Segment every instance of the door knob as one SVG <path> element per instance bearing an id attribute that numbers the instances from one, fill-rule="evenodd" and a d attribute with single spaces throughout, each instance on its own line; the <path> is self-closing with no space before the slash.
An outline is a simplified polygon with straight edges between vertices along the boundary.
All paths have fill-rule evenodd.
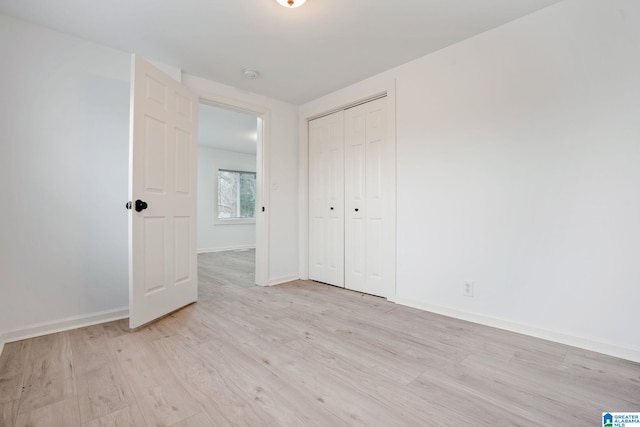
<path id="1" fill-rule="evenodd" d="M 358 212 L 360 210 L 357 208 L 355 208 L 355 212 Z"/>
<path id="2" fill-rule="evenodd" d="M 334 207 L 330 207 L 331 210 L 334 210 Z"/>
<path id="3" fill-rule="evenodd" d="M 139 199 L 135 201 L 135 209 L 137 212 L 141 212 L 143 210 L 147 209 L 148 205 L 147 202 L 146 202 Z"/>
<path id="4" fill-rule="evenodd" d="M 128 201 L 125 206 L 127 207 L 125 208 L 129 210 L 132 209 L 132 202 L 130 201 Z"/>

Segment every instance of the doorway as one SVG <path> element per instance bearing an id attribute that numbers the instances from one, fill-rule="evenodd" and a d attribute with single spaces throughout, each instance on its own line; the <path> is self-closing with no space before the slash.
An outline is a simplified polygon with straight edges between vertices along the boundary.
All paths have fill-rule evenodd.
<path id="1" fill-rule="evenodd" d="M 257 126 L 255 174 L 255 257 L 254 284 L 268 285 L 268 166 L 268 110 L 233 101 L 220 99 L 215 95 L 196 93 L 148 62 L 134 54 L 132 70 L 131 125 L 130 133 L 129 200 L 126 207 L 133 211 L 129 218 L 129 328 L 135 328 L 196 301 L 198 297 L 197 262 L 197 210 L 198 206 L 197 181 L 198 108 L 201 103 L 214 103 L 232 110 L 255 113 Z"/>
<path id="2" fill-rule="evenodd" d="M 263 142 L 263 118 L 256 112 L 201 99 L 199 104 L 198 157 L 198 224 L 197 243 L 199 270 L 225 277 L 237 277 L 244 284 L 263 284 L 260 266 L 256 262 L 256 251 L 264 258 L 264 248 L 258 248 L 260 234 L 263 195 L 261 191 L 264 181 L 262 164 Z"/>

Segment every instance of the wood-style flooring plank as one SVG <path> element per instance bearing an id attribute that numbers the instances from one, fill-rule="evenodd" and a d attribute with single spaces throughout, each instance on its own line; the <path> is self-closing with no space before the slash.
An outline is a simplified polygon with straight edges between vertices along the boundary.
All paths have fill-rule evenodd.
<path id="1" fill-rule="evenodd" d="M 0 427 L 9 427 L 14 425 L 17 417 L 18 407 L 18 403 L 17 399 L 12 401 L 0 402 Z"/>
<path id="2" fill-rule="evenodd" d="M 136 402 L 129 385 L 125 379 L 120 366 L 115 359 L 75 378 L 76 379 L 81 421 L 84 423 L 102 417 L 120 409 L 128 407 Z"/>
<path id="3" fill-rule="evenodd" d="M 223 425 L 219 423 L 218 424 L 214 423 L 209 417 L 206 412 L 202 412 L 195 415 L 177 423 L 171 427 L 217 427 Z M 238 424 L 229 424 L 232 425 L 240 425 Z"/>
<path id="4" fill-rule="evenodd" d="M 62 332 L 32 339 L 28 361 L 26 365 L 24 378 L 19 403 L 18 414 L 29 413 L 39 408 L 47 406 L 75 397 L 76 392 L 73 371 L 72 354 L 68 332 Z M 54 406 L 56 412 L 61 406 Z"/>
<path id="5" fill-rule="evenodd" d="M 280 377 L 267 369 L 246 353 L 242 346 L 224 346 L 220 348 L 213 346 L 209 347 L 206 343 L 198 347 L 199 351 L 209 360 L 223 371 L 223 375 L 241 391 L 246 402 L 251 405 L 254 411 L 267 414 L 275 421 L 275 425 L 302 425 L 311 426 L 332 425 L 327 423 L 327 419 L 335 423 L 335 417 L 319 408 L 307 404 L 304 408 L 300 407 L 300 394 Z"/>
<path id="6" fill-rule="evenodd" d="M 286 381 L 302 395 L 313 394 L 321 406 L 332 413 L 346 425 L 358 424 L 363 425 L 392 425 L 396 423 L 403 425 L 427 425 L 430 419 L 410 404 L 415 398 L 406 392 L 406 387 L 401 382 L 382 377 L 375 371 L 355 362 L 339 357 L 329 349 L 318 345 L 307 339 L 301 339 L 289 343 L 284 347 L 268 342 L 250 344 L 255 347 L 251 353 L 265 354 L 263 361 L 265 367 Z M 336 403 L 343 399 L 350 400 L 350 406 Z"/>
<path id="7" fill-rule="evenodd" d="M 104 331 L 103 325 L 96 325 L 68 331 L 69 336 L 74 365 L 74 375 L 80 376 L 95 369 L 101 368 L 104 365 L 115 359 L 115 356 L 109 347 L 107 337 Z"/>
<path id="8" fill-rule="evenodd" d="M 111 413 L 83 424 L 82 427 L 144 427 L 148 425 L 144 419 L 137 404 L 136 404 L 119 409 Z"/>
<path id="9" fill-rule="evenodd" d="M 190 393 L 202 406 L 218 425 L 242 425 L 246 426 L 259 425 L 266 425 L 272 422 L 273 418 L 259 408 L 247 403 L 245 396 L 227 374 L 224 366 L 220 366 L 196 349 L 191 347 L 182 337 L 170 337 L 155 342 L 158 349 L 163 355 L 174 374 Z"/>
<path id="10" fill-rule="evenodd" d="M 112 345 L 116 352 L 118 360 L 140 407 L 142 413 L 148 425 L 168 427 L 182 420 L 201 412 L 201 408 L 188 392 L 178 381 L 165 361 L 159 353 L 151 340 L 155 335 L 141 331 L 136 333 L 121 336 L 113 340 Z"/>
<path id="11" fill-rule="evenodd" d="M 16 427 L 45 427 L 80 426 L 80 422 L 78 406 L 74 399 L 65 399 L 49 405 L 42 406 L 27 412 L 22 412 L 17 416 Z"/>
<path id="12" fill-rule="evenodd" d="M 22 384 L 26 369 L 30 352 L 31 341 L 27 340 L 6 344 L 0 358 L 0 403 L 6 403 L 20 398 Z"/>

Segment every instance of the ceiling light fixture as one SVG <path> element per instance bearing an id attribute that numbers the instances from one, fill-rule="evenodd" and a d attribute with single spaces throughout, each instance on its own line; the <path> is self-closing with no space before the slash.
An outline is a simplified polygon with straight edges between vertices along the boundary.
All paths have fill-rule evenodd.
<path id="1" fill-rule="evenodd" d="M 259 72 L 253 69 L 249 68 L 245 68 L 241 70 L 243 77 L 249 80 L 254 80 L 258 78 L 259 76 Z"/>
<path id="2" fill-rule="evenodd" d="M 276 0 L 278 3 L 285 7 L 289 8 L 293 8 L 298 7 L 302 5 L 307 1 L 305 0 Z"/>

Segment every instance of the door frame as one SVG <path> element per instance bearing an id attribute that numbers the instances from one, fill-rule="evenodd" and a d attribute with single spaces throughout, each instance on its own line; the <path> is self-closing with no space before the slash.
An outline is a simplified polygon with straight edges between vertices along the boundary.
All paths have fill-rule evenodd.
<path id="1" fill-rule="evenodd" d="M 262 133 L 258 137 L 258 143 L 256 157 L 256 175 L 257 179 L 256 204 L 258 211 L 256 218 L 256 251 L 255 274 L 255 284 L 262 286 L 269 286 L 269 235 L 270 213 L 269 198 L 270 164 L 269 160 L 270 150 L 270 109 L 261 106 L 226 97 L 213 93 L 190 87 L 188 88 L 197 95 L 200 103 L 212 104 L 233 110 L 254 114 L 262 120 Z M 264 212 L 261 211 L 264 206 Z"/>
<path id="2" fill-rule="evenodd" d="M 394 79 L 386 81 L 373 83 L 355 89 L 343 90 L 323 98 L 322 103 L 315 103 L 299 108 L 299 177 L 298 186 L 299 204 L 298 209 L 299 215 L 298 219 L 299 243 L 299 275 L 302 280 L 309 280 L 309 132 L 309 121 L 349 107 L 355 106 L 385 95 L 387 99 L 387 111 L 389 136 L 397 150 L 396 129 L 396 83 Z M 393 292 L 387 299 L 391 301 L 396 301 L 397 271 L 396 267 L 396 278 Z M 397 237 L 397 219 L 395 233 Z M 397 267 L 397 253 L 395 262 Z"/>

